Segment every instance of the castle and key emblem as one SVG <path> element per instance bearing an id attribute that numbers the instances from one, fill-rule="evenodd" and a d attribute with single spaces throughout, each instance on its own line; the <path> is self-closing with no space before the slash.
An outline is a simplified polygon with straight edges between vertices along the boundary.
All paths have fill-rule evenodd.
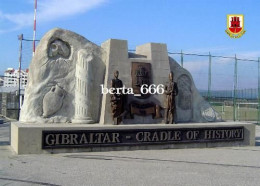
<path id="1" fill-rule="evenodd" d="M 227 15 L 227 28 L 226 33 L 232 38 L 240 38 L 246 31 L 244 29 L 244 16 L 242 15 Z"/>

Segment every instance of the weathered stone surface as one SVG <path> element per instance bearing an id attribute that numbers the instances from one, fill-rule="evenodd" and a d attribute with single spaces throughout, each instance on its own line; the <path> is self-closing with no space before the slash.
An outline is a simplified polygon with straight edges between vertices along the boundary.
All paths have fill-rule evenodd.
<path id="1" fill-rule="evenodd" d="M 102 59 L 102 53 L 101 48 L 79 35 L 73 32 L 57 28 L 55 28 L 44 35 L 37 47 L 35 55 L 33 58 L 29 68 L 29 72 L 28 85 L 26 89 L 24 103 L 21 112 L 20 121 L 29 122 L 42 122 L 46 123 L 65 122 L 70 122 L 75 116 L 75 108 L 81 105 L 75 105 L 81 101 L 75 102 L 75 98 L 78 93 L 76 84 L 76 77 L 80 76 L 81 71 L 76 71 L 76 64 L 81 63 L 80 56 L 84 56 L 84 64 L 90 64 L 88 67 L 92 73 L 84 76 L 89 84 L 87 89 L 83 81 L 81 86 L 86 88 L 84 94 L 87 94 L 91 90 L 87 97 L 89 106 L 92 109 L 85 110 L 83 115 L 98 123 L 101 101 L 101 97 L 99 85 L 103 83 L 103 80 L 105 65 Z"/>
<path id="2" fill-rule="evenodd" d="M 215 111 L 208 102 L 205 101 L 196 88 L 191 75 L 188 71 L 180 66 L 175 60 L 170 57 L 169 58 L 170 68 L 173 72 L 175 76 L 175 82 L 177 79 L 177 82 L 179 90 L 179 94 L 176 98 L 177 116 L 177 121 L 180 122 L 213 122 L 220 121 L 222 120 L 220 114 Z"/>
<path id="3" fill-rule="evenodd" d="M 148 75 L 143 81 L 148 82 L 151 84 L 159 85 L 160 84 L 164 85 L 168 80 L 170 69 L 166 44 L 154 43 L 149 43 L 141 45 L 136 47 L 135 55 L 129 55 L 127 41 L 114 39 L 110 39 L 101 44 L 102 49 L 106 52 L 105 61 L 106 59 L 106 72 L 105 76 L 104 87 L 110 88 L 110 82 L 113 78 L 113 71 L 118 70 L 120 74 L 119 78 L 120 78 L 125 86 L 134 88 L 134 93 L 138 93 L 133 86 L 137 80 L 134 76 L 137 73 L 134 67 L 135 65 L 145 67 Z M 139 99 L 141 98 L 132 94 L 127 96 L 127 101 L 126 105 L 131 105 L 131 103 L 139 102 L 139 105 L 143 104 L 143 106 L 151 103 L 160 107 L 163 107 L 164 99 L 164 94 L 155 94 L 148 96 L 144 96 L 144 99 Z M 135 114 L 133 119 L 128 117 L 123 120 L 122 124 L 158 124 L 163 123 L 163 117 L 160 118 L 154 117 L 146 109 L 144 116 Z M 108 94 L 103 96 L 101 113 L 100 120 L 100 124 L 112 124 L 113 122 L 111 115 L 112 115 L 110 107 L 110 98 Z M 162 113 L 157 115 L 163 115 L 163 108 Z"/>
<path id="4" fill-rule="evenodd" d="M 201 148 L 212 147 L 235 146 L 255 146 L 255 124 L 246 123 L 240 122 L 222 122 L 209 124 L 201 123 L 192 124 L 190 123 L 186 123 L 174 125 L 153 125 L 149 124 L 137 125 L 129 125 L 125 126 L 121 125 L 117 126 L 106 126 L 98 124 L 96 125 L 85 125 L 57 124 L 49 125 L 38 123 L 40 124 L 27 124 L 19 122 L 15 122 L 11 124 L 11 134 L 12 132 L 11 146 L 17 154 L 29 154 L 52 153 L 63 153 L 89 151 L 102 151 L 125 150 L 145 150 L 150 149 L 189 148 Z M 177 131 L 181 129 L 189 128 L 191 131 L 195 131 L 201 128 L 213 128 L 216 127 L 244 127 L 244 140 L 232 141 L 220 141 L 200 143 L 184 143 L 152 145 L 145 145 L 137 146 L 139 145 L 113 146 L 108 146 L 104 147 L 100 146 L 96 147 L 76 148 L 43 149 L 42 148 L 43 141 L 42 134 L 43 131 L 88 131 L 92 130 L 99 131 L 100 134 L 105 133 L 110 130 L 117 131 L 128 129 L 131 130 L 144 130 L 148 131 L 154 129 L 172 129 L 173 131 Z"/>
<path id="5" fill-rule="evenodd" d="M 105 76 L 104 86 L 108 89 L 110 85 L 109 83 L 113 77 L 113 71 L 118 70 L 120 74 L 120 78 L 126 87 L 134 87 L 135 81 L 134 75 L 135 73 L 132 64 L 134 63 L 151 65 L 151 75 L 150 84 L 156 84 L 154 85 L 165 84 L 168 82 L 168 77 L 171 70 L 174 74 L 174 81 L 178 83 L 179 94 L 175 98 L 177 113 L 175 118 L 176 122 L 208 122 L 221 121 L 221 117 L 204 99 L 199 93 L 195 86 L 191 75 L 187 70 L 183 68 L 172 58 L 168 57 L 167 48 L 166 44 L 154 43 L 149 43 L 136 47 L 136 53 L 129 55 L 128 50 L 127 41 L 122 40 L 110 39 L 102 44 L 102 48 L 107 52 L 105 57 L 107 69 Z M 164 100 L 165 102 L 165 95 L 161 94 L 157 94 L 149 96 L 145 99 L 139 99 L 133 95 L 128 95 L 126 106 L 127 105 L 134 101 L 138 101 L 144 104 L 152 102 L 161 107 L 161 114 L 164 115 L 165 107 Z M 165 123 L 162 117 L 153 119 L 151 115 L 143 116 L 134 115 L 134 119 L 126 118 L 123 120 L 123 124 Z M 103 95 L 102 110 L 100 120 L 100 124 L 113 124 L 111 110 L 109 106 L 109 95 Z"/>
<path id="6" fill-rule="evenodd" d="M 21 112 L 20 121 L 26 122 L 51 123 L 65 122 L 80 123 L 89 123 L 114 124 L 113 119 L 110 100 L 110 94 L 101 95 L 101 83 L 106 88 L 111 88 L 111 81 L 116 70 L 118 70 L 122 81 L 126 88 L 134 88 L 134 93 L 137 94 L 134 85 L 140 87 L 139 83 L 148 82 L 148 84 L 165 85 L 168 80 L 169 73 L 173 70 L 174 76 L 174 81 L 177 82 L 179 93 L 176 97 L 176 122 L 208 122 L 221 121 L 221 117 L 204 99 L 199 93 L 195 86 L 191 75 L 187 70 L 183 68 L 173 59 L 168 56 L 166 44 L 156 43 L 148 43 L 143 45 L 137 46 L 135 54 L 129 53 L 128 50 L 127 41 L 121 40 L 111 39 L 103 43 L 101 47 L 97 46 L 78 34 L 65 30 L 56 28 L 48 32 L 41 40 L 37 48 L 29 69 L 29 79 L 25 94 L 25 100 Z M 165 123 L 163 118 L 165 107 L 164 102 L 165 98 L 165 94 L 152 94 L 148 96 L 143 96 L 142 99 L 132 94 L 127 96 L 124 108 L 122 124 L 139 124 L 152 123 L 154 124 Z M 131 114 L 130 107 L 135 102 L 144 107 L 143 110 L 137 110 Z M 138 69 L 133 68 L 133 64 L 137 64 Z"/>
<path id="7" fill-rule="evenodd" d="M 49 92 L 45 94 L 44 98 L 43 99 L 43 117 L 46 118 L 56 113 L 62 107 L 64 96 L 65 98 L 65 91 L 57 85 L 55 86 L 53 86 Z"/>

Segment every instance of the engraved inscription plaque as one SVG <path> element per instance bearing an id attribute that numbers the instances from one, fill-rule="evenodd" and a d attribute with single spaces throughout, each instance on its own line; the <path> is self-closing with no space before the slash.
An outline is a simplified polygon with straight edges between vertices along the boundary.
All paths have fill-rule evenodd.
<path id="1" fill-rule="evenodd" d="M 132 86 L 134 94 L 139 94 L 142 96 L 137 96 L 137 98 L 146 98 L 150 96 L 150 94 L 143 94 L 141 93 L 141 89 L 142 85 L 146 84 L 149 86 L 151 83 L 151 65 L 150 63 L 132 62 L 132 69 L 131 73 L 132 79 Z"/>
<path id="2" fill-rule="evenodd" d="M 94 130 L 56 131 L 42 131 L 42 148 L 45 149 L 65 148 L 72 147 L 70 148 L 89 147 L 116 146 L 127 145 L 167 144 L 186 143 L 216 142 L 220 142 L 239 141 L 244 139 L 244 127 L 207 127 L 203 128 L 174 128 L 132 129 L 110 129 Z"/>
<path id="3" fill-rule="evenodd" d="M 179 94 L 178 105 L 181 109 L 186 110 L 190 110 L 191 108 L 191 104 L 192 100 L 191 95 L 192 97 L 191 86 L 191 82 L 190 78 L 186 75 L 181 75 L 178 79 Z"/>

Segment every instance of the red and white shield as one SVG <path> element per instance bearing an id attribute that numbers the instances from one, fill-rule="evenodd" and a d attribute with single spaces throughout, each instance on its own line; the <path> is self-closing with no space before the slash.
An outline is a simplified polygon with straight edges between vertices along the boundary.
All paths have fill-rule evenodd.
<path id="1" fill-rule="evenodd" d="M 244 16 L 240 14 L 235 14 L 231 15 L 227 15 L 227 28 L 226 32 L 228 33 L 230 37 L 236 38 L 240 37 L 245 33 L 244 28 Z"/>

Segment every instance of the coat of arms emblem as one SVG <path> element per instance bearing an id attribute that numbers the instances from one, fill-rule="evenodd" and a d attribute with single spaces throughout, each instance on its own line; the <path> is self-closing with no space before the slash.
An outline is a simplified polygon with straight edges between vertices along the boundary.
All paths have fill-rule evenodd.
<path id="1" fill-rule="evenodd" d="M 244 29 L 244 16 L 242 15 L 227 15 L 227 28 L 226 33 L 232 38 L 240 38 L 246 31 Z"/>

